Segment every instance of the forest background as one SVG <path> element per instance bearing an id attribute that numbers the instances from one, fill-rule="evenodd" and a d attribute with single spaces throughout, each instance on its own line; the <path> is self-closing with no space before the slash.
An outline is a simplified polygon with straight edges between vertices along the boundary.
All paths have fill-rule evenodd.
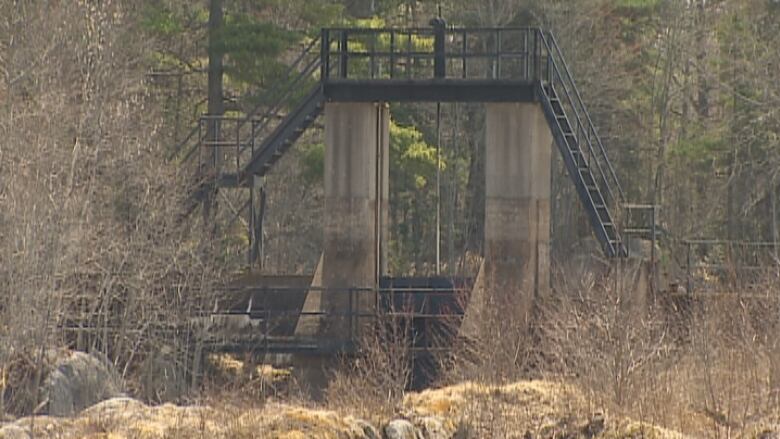
<path id="1" fill-rule="evenodd" d="M 182 166 L 176 148 L 204 112 L 243 115 L 262 103 L 260 97 L 277 83 L 286 63 L 324 26 L 424 26 L 440 11 L 449 24 L 461 26 L 542 26 L 554 31 L 630 200 L 660 205 L 658 221 L 663 237 L 659 245 L 661 265 L 672 273 L 682 256 L 676 246 L 684 239 L 696 237 L 777 242 L 780 153 L 780 2 L 769 0 L 483 0 L 479 1 L 329 0 L 91 1 L 55 2 L 2 0 L 0 8 L 0 361 L 27 352 L 34 359 L 41 348 L 76 344 L 61 328 L 72 321 L 98 328 L 86 342 L 90 349 L 104 352 L 130 384 L 142 391 L 141 372 L 152 366 L 145 359 L 177 341 L 159 337 L 160 323 L 186 324 L 193 315 L 212 306 L 216 287 L 247 268 L 245 253 L 248 236 L 242 220 L 224 223 L 215 236 L 204 232 L 199 215 L 184 215 L 192 185 L 192 169 Z M 482 209 L 484 136 L 482 108 L 478 105 L 444 104 L 438 134 L 434 105 L 392 104 L 391 273 L 427 275 L 434 271 L 437 202 L 441 210 L 442 272 L 458 275 L 463 259 L 480 252 L 484 213 Z M 311 273 L 319 257 L 321 240 L 323 133 L 316 127 L 308 132 L 265 180 L 268 197 L 262 264 L 265 273 Z M 560 264 L 573 252 L 593 253 L 595 247 L 587 220 L 557 158 L 553 180 L 553 260 Z M 222 61 L 220 100 L 209 99 L 209 73 L 214 74 L 214 57 Z M 214 11 L 221 11 L 222 21 L 215 28 Z"/>

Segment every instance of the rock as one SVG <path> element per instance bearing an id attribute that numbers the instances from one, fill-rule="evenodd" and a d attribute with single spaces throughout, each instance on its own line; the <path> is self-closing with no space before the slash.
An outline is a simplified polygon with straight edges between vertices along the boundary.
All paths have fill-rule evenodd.
<path id="1" fill-rule="evenodd" d="M 55 364 L 53 369 L 44 382 L 43 388 L 44 400 L 48 401 L 46 407 L 46 413 L 55 416 L 71 416 L 92 405 L 106 399 L 122 395 L 122 388 L 120 379 L 109 362 L 83 352 L 73 351 Z"/>
<path id="2" fill-rule="evenodd" d="M 386 439 L 417 439 L 415 427 L 411 422 L 401 419 L 397 419 L 389 422 L 384 428 L 384 434 Z"/>
<path id="3" fill-rule="evenodd" d="M 147 358 L 142 365 L 142 376 L 141 378 L 142 390 L 141 394 L 144 400 L 155 402 L 161 402 L 180 401 L 186 394 L 188 389 L 187 374 L 180 361 L 177 360 L 174 348 L 169 346 L 163 346 Z"/>
<path id="4" fill-rule="evenodd" d="M 357 420 L 355 423 L 362 430 L 364 439 L 381 439 L 381 436 L 377 429 L 371 424 L 366 421 L 362 420 Z"/>
<path id="5" fill-rule="evenodd" d="M 453 435 L 449 434 L 444 424 L 440 418 L 431 416 L 427 416 L 419 419 L 415 422 L 418 426 L 421 437 L 425 439 L 448 439 Z"/>
<path id="6" fill-rule="evenodd" d="M 102 401 L 82 411 L 80 416 L 87 417 L 121 417 L 142 411 L 148 407 L 143 403 L 130 397 L 117 397 Z"/>
<path id="7" fill-rule="evenodd" d="M 32 438 L 28 431 L 16 425 L 10 424 L 3 426 L 0 430 L 0 439 L 27 439 Z"/>

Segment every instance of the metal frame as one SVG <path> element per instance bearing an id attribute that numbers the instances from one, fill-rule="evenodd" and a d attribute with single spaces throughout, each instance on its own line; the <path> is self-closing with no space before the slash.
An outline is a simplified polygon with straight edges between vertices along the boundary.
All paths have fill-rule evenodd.
<path id="1" fill-rule="evenodd" d="M 267 353 L 305 352 L 327 354 L 339 352 L 354 353 L 357 349 L 366 329 L 381 324 L 404 325 L 412 342 L 410 349 L 423 352 L 438 348 L 424 332 L 429 325 L 444 327 L 458 326 L 464 312 L 461 295 L 470 281 L 466 279 L 448 280 L 441 278 L 383 278 L 377 288 L 346 287 L 342 288 L 311 287 L 301 288 L 277 287 L 239 287 L 226 290 L 228 294 L 248 295 L 261 298 L 260 303 L 239 304 L 221 313 L 204 313 L 204 316 L 244 316 L 256 321 L 257 325 L 246 330 L 233 333 L 230 338 L 217 336 L 204 341 L 204 345 L 213 351 L 251 351 Z M 295 306 L 277 309 L 273 309 L 273 303 L 277 304 L 280 296 L 302 293 L 304 298 L 313 291 L 324 296 L 347 295 L 347 311 L 304 311 Z M 297 336 L 292 333 L 277 333 L 281 322 L 295 327 L 299 318 L 319 317 L 325 323 L 346 324 L 346 336 Z M 361 310 L 364 299 L 372 302 L 369 306 L 375 312 L 366 312 Z M 426 286 L 414 286 L 415 281 L 428 281 Z"/>
<path id="2" fill-rule="evenodd" d="M 720 293 L 719 289 L 728 287 L 731 292 L 740 293 L 754 289 L 763 287 L 762 283 L 765 279 L 761 273 L 769 274 L 773 269 L 776 276 L 780 275 L 780 262 L 777 258 L 777 244 L 773 242 L 701 239 L 687 239 L 680 242 L 685 249 L 686 260 L 682 265 L 685 275 L 686 293 L 691 294 L 695 293 L 712 294 Z M 720 279 L 724 274 L 732 277 L 730 286 L 729 280 Z M 714 281 L 709 281 L 707 277 L 715 277 Z M 753 261 L 748 261 L 745 257 L 751 257 Z"/>
<path id="3" fill-rule="evenodd" d="M 269 93 L 275 100 L 257 120 L 253 119 L 254 111 L 244 119 L 204 116 L 208 124 L 230 123 L 235 123 L 236 139 L 223 145 L 220 140 L 206 141 L 199 135 L 201 146 L 205 148 L 235 148 L 235 172 L 225 173 L 218 163 L 213 185 L 220 187 L 249 187 L 253 176 L 263 176 L 320 114 L 326 101 L 377 102 L 401 101 L 432 102 L 540 102 L 570 176 L 606 255 L 610 257 L 627 257 L 627 251 L 612 211 L 625 201 L 623 191 L 558 44 L 550 32 L 531 27 L 489 28 L 435 28 L 377 29 L 322 28 L 320 39 L 309 44 L 289 70 L 298 74 L 285 78 L 278 92 Z M 301 98 L 302 86 L 313 81 L 315 85 Z M 249 119 L 251 128 L 249 134 L 240 134 Z M 250 201 L 238 212 L 245 211 Z"/>
<path id="4" fill-rule="evenodd" d="M 540 50 L 542 35 L 541 29 L 528 27 L 502 28 L 436 28 L 378 29 L 326 28 L 321 33 L 321 73 L 325 97 L 332 101 L 496 102 L 532 102 L 535 98 L 532 85 L 539 80 L 543 62 Z"/>

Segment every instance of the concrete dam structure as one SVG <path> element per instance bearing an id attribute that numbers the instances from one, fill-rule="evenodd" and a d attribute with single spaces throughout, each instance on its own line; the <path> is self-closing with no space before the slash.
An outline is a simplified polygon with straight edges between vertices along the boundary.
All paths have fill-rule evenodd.
<path id="1" fill-rule="evenodd" d="M 206 164 L 211 171 L 210 190 L 247 190 L 250 231 L 249 264 L 257 258 L 262 225 L 257 208 L 261 179 L 319 116 L 323 116 L 325 133 L 323 245 L 320 261 L 311 277 L 287 279 L 253 275 L 236 281 L 237 300 L 227 312 L 256 323 L 243 341 L 218 345 L 225 349 L 253 349 L 266 355 L 296 355 L 300 358 L 322 357 L 354 350 L 362 335 L 371 331 L 379 316 L 404 315 L 419 340 L 424 340 L 436 316 L 456 316 L 457 336 L 468 337 L 478 333 L 484 310 L 512 305 L 513 316 L 530 324 L 536 302 L 550 294 L 551 165 L 553 151 L 557 149 L 605 256 L 613 259 L 629 256 L 616 212 L 625 201 L 617 176 L 553 34 L 540 28 L 452 28 L 438 22 L 431 28 L 389 29 L 329 28 L 307 47 L 290 68 L 290 74 L 276 92 L 280 99 L 259 118 L 254 115 L 234 121 L 211 117 L 202 120 L 198 148 L 210 150 L 226 145 L 236 155 L 228 160 Z M 387 275 L 389 231 L 389 106 L 390 102 L 479 102 L 485 108 L 485 203 L 484 252 L 479 274 L 473 279 L 417 278 L 392 278 Z M 202 134 L 215 132 L 233 133 L 219 138 Z M 465 304 L 456 293 L 467 288 Z"/>

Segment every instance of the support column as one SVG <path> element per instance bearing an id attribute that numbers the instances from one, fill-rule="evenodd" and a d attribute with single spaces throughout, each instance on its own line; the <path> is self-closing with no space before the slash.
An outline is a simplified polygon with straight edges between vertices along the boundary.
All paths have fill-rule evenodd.
<path id="1" fill-rule="evenodd" d="M 324 245 L 321 266 L 321 284 L 325 292 L 320 295 L 310 292 L 304 310 L 316 305 L 326 316 L 315 333 L 332 342 L 347 341 L 365 320 L 349 319 L 346 315 L 351 312 L 372 313 L 377 299 L 373 291 L 354 291 L 353 289 L 374 289 L 378 282 L 378 277 L 384 270 L 380 261 L 386 260 L 386 255 L 380 243 L 387 240 L 387 214 L 386 201 L 390 191 L 387 185 L 388 170 L 389 119 L 386 105 L 370 103 L 327 103 L 325 110 L 325 182 Z M 310 329 L 304 332 L 315 332 Z"/>
<path id="2" fill-rule="evenodd" d="M 539 104 L 534 103 L 498 103 L 486 105 L 486 142 L 485 237 L 484 258 L 464 321 L 462 334 L 475 337 L 480 331 L 480 323 L 500 309 L 515 322 L 527 326 L 530 321 L 535 299 L 549 295 L 550 261 L 550 207 L 552 136 Z"/>
<path id="3" fill-rule="evenodd" d="M 387 105 L 371 103 L 327 103 L 325 107 L 325 152 L 324 177 L 325 207 L 323 221 L 323 252 L 303 307 L 303 311 L 319 315 L 301 316 L 296 326 L 295 336 L 312 337 L 324 348 L 330 343 L 335 347 L 350 340 L 374 320 L 348 317 L 349 313 L 373 314 L 376 304 L 376 288 L 379 276 L 386 271 L 386 243 L 388 238 L 389 158 L 389 114 Z M 298 382 L 309 389 L 311 397 L 318 398 L 327 383 L 325 369 L 331 366 L 327 356 L 317 355 L 295 355 L 293 362 Z M 361 288 L 367 291 L 354 291 Z"/>
<path id="4" fill-rule="evenodd" d="M 378 151 L 377 156 L 379 161 L 378 166 L 380 178 L 378 184 L 380 197 L 378 207 L 380 213 L 379 218 L 379 228 L 380 232 L 378 244 L 379 248 L 379 277 L 389 275 L 389 253 L 390 231 L 390 215 L 389 206 L 390 192 L 389 188 L 390 170 L 390 158 L 389 154 L 390 148 L 390 139 L 389 124 L 390 120 L 389 107 L 386 103 L 378 106 L 377 117 Z"/>

